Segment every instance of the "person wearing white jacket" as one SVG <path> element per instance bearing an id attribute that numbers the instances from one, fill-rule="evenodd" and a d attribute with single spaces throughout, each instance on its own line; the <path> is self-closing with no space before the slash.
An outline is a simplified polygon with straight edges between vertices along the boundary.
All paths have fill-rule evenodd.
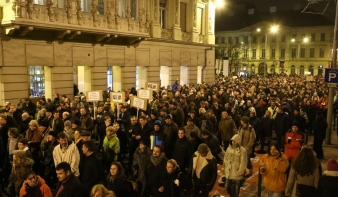
<path id="1" fill-rule="evenodd" d="M 70 164 L 72 173 L 77 177 L 80 175 L 79 171 L 80 155 L 77 147 L 75 143 L 71 141 L 69 141 L 67 135 L 62 132 L 57 135 L 57 139 L 60 145 L 56 146 L 53 151 L 53 157 L 55 166 L 62 162 L 66 162 Z"/>
<path id="2" fill-rule="evenodd" d="M 224 175 L 226 179 L 225 186 L 227 193 L 232 197 L 238 197 L 239 195 L 241 182 L 244 177 L 245 172 L 247 165 L 248 160 L 247 159 L 247 153 L 244 147 L 241 146 L 241 139 L 240 135 L 236 134 L 231 138 L 231 139 L 230 143 L 225 153 L 223 163 L 223 169 Z M 236 186 L 235 187 L 235 192 L 232 188 L 232 185 Z"/>

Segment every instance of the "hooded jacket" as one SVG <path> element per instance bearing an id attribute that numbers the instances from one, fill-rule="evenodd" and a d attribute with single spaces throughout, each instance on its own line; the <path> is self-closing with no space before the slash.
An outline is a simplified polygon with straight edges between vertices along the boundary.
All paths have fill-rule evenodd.
<path id="1" fill-rule="evenodd" d="M 44 179 L 37 175 L 37 185 L 33 187 L 29 187 L 27 184 L 23 184 L 20 190 L 19 196 L 22 197 L 52 197 L 52 193 L 50 189 L 47 184 L 46 184 Z"/>
<path id="2" fill-rule="evenodd" d="M 245 148 L 241 146 L 240 147 L 241 142 L 241 138 L 240 135 L 236 134 L 231 138 L 231 141 L 235 141 L 239 144 L 238 145 L 237 147 L 233 147 L 231 142 L 229 145 L 225 153 L 224 157 L 223 166 L 223 170 L 227 179 L 238 180 L 240 180 L 244 178 L 245 168 L 246 170 L 247 164 L 247 153 Z"/>

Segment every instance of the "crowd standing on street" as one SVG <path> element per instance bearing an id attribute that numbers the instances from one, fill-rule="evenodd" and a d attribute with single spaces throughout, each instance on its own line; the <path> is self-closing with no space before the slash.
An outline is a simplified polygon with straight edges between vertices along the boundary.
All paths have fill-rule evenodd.
<path id="1" fill-rule="evenodd" d="M 224 188 L 231 197 L 239 197 L 240 188 L 246 178 L 252 176 L 252 164 L 250 158 L 255 157 L 255 152 L 263 155 L 259 163 L 259 172 L 263 177 L 263 183 L 270 197 L 290 196 L 309 197 L 313 196 L 328 197 L 338 192 L 338 163 L 336 159 L 330 159 L 327 164 L 327 171 L 322 172 L 319 161 L 324 157 L 322 146 L 327 128 L 326 118 L 328 110 L 328 90 L 321 77 L 314 76 L 309 82 L 304 76 L 282 76 L 217 77 L 213 84 L 181 85 L 176 84 L 153 91 L 153 98 L 147 102 L 146 111 L 130 106 L 131 98 L 138 95 L 135 88 L 125 92 L 125 101 L 121 103 L 113 103 L 109 97 L 110 88 L 104 92 L 103 100 L 96 103 L 88 102 L 85 95 L 74 88 L 74 99 L 56 93 L 54 98 L 41 98 L 37 103 L 33 103 L 31 98 L 26 98 L 15 103 L 8 102 L 0 112 L 0 178 L 1 188 L 0 192 L 11 197 L 84 197 L 88 196 L 131 197 L 196 197 L 208 197 L 215 184 L 218 173 L 217 165 L 222 164 L 221 174 L 225 177 Z M 313 150 L 307 146 L 309 135 L 314 135 Z M 338 109 L 338 90 L 333 102 L 334 110 Z"/>

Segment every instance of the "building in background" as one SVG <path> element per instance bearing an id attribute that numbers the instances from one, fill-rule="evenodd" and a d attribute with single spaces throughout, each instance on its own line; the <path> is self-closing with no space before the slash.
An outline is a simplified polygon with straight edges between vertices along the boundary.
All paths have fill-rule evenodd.
<path id="1" fill-rule="evenodd" d="M 2 7 L 0 58 L 0 105 L 7 101 L 12 101 L 18 98 L 31 97 L 41 97 L 52 98 L 55 93 L 64 94 L 72 98 L 73 92 L 73 83 L 78 85 L 80 92 L 95 90 L 105 90 L 110 87 L 115 91 L 122 91 L 131 87 L 142 88 L 146 82 L 159 82 L 161 86 L 171 85 L 177 78 L 181 84 L 212 82 L 214 77 L 214 46 L 215 0 L 66 0 L 14 0 L 3 2 Z"/>
<path id="2" fill-rule="evenodd" d="M 246 14 L 239 14 L 225 17 L 216 23 L 216 43 L 218 46 L 215 53 L 216 59 L 215 69 L 217 74 L 223 72 L 222 59 L 228 59 L 229 67 L 225 69 L 229 75 L 232 74 L 238 75 L 247 74 L 258 74 L 262 76 L 269 74 L 277 74 L 284 73 L 288 75 L 292 74 L 307 75 L 322 75 L 325 68 L 329 67 L 331 62 L 333 30 L 334 24 L 321 15 L 307 14 L 303 14 L 298 11 L 282 11 L 278 12 L 276 7 L 270 7 L 270 12 L 259 13 L 253 9 L 249 9 Z"/>

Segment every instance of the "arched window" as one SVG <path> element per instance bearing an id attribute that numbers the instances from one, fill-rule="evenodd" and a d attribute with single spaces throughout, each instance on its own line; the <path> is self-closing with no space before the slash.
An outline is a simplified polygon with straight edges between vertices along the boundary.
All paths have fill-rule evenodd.
<path id="1" fill-rule="evenodd" d="M 299 75 L 304 75 L 304 66 L 302 64 L 299 68 Z"/>
<path id="2" fill-rule="evenodd" d="M 318 70 L 318 76 L 323 76 L 323 65 L 319 65 Z"/>
<path id="3" fill-rule="evenodd" d="M 291 68 L 291 72 L 290 70 L 291 75 L 292 75 L 296 74 L 296 70 L 295 65 L 292 65 Z"/>
<path id="4" fill-rule="evenodd" d="M 275 74 L 275 65 L 271 65 L 270 72 L 271 74 Z"/>
<path id="5" fill-rule="evenodd" d="M 314 75 L 314 66 L 312 65 L 310 65 L 308 69 L 308 71 L 312 74 L 310 75 Z"/>
<path id="6" fill-rule="evenodd" d="M 251 64 L 250 70 L 251 74 L 255 74 L 255 65 L 253 64 Z"/>

